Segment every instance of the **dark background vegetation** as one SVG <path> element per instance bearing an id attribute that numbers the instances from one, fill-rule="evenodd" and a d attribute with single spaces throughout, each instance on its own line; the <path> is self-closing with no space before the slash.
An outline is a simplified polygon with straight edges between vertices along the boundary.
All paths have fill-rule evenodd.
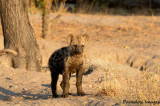
<path id="1" fill-rule="evenodd" d="M 52 2 L 51 10 L 55 11 L 54 10 L 55 5 L 56 6 L 59 7 L 62 2 L 64 6 L 68 8 L 67 11 L 67 12 L 71 12 L 73 13 L 78 12 L 83 9 L 85 9 L 86 10 L 82 12 L 84 13 L 98 13 L 96 12 L 105 13 L 107 9 L 107 13 L 116 15 L 114 14 L 126 15 L 126 13 L 119 11 L 123 9 L 124 10 L 128 13 L 139 13 L 145 15 L 157 15 L 160 11 L 160 0 L 50 0 L 51 4 Z M 47 0 L 31 0 L 32 3 L 29 4 L 34 4 L 36 8 L 41 9 L 43 9 L 44 5 L 46 1 Z M 140 11 L 141 9 L 141 13 Z M 144 11 L 145 9 L 145 13 Z"/>
<path id="2" fill-rule="evenodd" d="M 102 6 L 111 7 L 115 7 L 130 8 L 150 8 L 150 6 L 153 8 L 160 8 L 160 0 L 86 0 L 85 1 L 87 1 L 89 2 L 87 3 L 92 3 L 93 1 L 95 6 L 100 6 L 98 7 Z M 57 0 L 59 3 L 65 1 L 67 5 L 68 4 L 75 4 L 75 6 L 78 0 L 62 0 Z M 45 0 L 34 0 L 36 6 L 39 7 L 42 5 L 43 5 L 43 1 Z M 52 2 L 54 6 L 54 2 L 55 0 L 52 1 Z M 79 1 L 85 2 L 84 1 L 84 0 L 80 0 Z"/>

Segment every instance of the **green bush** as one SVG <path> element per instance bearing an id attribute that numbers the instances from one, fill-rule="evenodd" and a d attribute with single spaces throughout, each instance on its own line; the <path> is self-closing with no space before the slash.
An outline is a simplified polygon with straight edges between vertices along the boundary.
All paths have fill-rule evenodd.
<path id="1" fill-rule="evenodd" d="M 43 9 L 45 2 L 45 0 L 34 0 L 35 6 L 40 9 Z"/>

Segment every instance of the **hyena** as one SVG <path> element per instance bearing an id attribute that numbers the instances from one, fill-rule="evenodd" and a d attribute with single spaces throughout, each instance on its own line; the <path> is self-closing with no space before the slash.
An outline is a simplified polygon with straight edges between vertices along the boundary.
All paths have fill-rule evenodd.
<path id="1" fill-rule="evenodd" d="M 70 42 L 68 47 L 63 47 L 55 51 L 51 56 L 48 63 L 50 71 L 51 71 L 51 81 L 52 97 L 58 97 L 57 90 L 57 81 L 60 73 L 61 74 L 63 75 L 63 79 L 60 85 L 63 91 L 62 97 L 67 97 L 69 92 L 69 86 L 70 88 L 69 81 L 71 74 L 76 72 L 76 80 L 77 94 L 80 96 L 84 96 L 85 94 L 82 89 L 82 77 L 84 72 L 85 56 L 85 44 L 88 40 L 88 35 L 86 34 L 82 35 L 78 35 L 74 36 L 71 34 L 67 36 Z"/>

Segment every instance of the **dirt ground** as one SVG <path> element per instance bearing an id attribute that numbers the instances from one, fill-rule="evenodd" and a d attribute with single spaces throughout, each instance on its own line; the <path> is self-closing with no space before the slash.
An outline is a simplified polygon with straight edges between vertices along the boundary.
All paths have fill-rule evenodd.
<path id="1" fill-rule="evenodd" d="M 43 67 L 47 67 L 48 59 L 53 52 L 60 47 L 68 45 L 66 40 L 68 34 L 87 33 L 90 37 L 89 41 L 87 45 L 87 49 L 86 53 L 88 58 L 86 66 L 86 72 L 89 68 L 92 72 L 88 74 L 83 76 L 83 88 L 86 95 L 82 97 L 77 96 L 76 91 L 76 85 L 75 87 L 76 80 L 74 73 L 70 81 L 71 86 L 70 89 L 71 95 L 67 98 L 51 98 L 50 80 L 50 73 L 47 68 L 43 68 L 43 72 L 35 72 L 23 70 L 15 69 L 5 66 L 0 60 L 0 105 L 25 105 L 47 105 L 45 106 L 52 105 L 58 106 L 69 105 L 104 105 L 108 106 L 113 105 L 119 105 L 123 104 L 123 100 L 147 100 L 156 101 L 160 100 L 159 96 L 160 92 L 159 74 L 160 52 L 160 23 L 159 16 L 123 16 L 101 15 L 90 15 L 74 14 L 64 13 L 66 14 L 61 14 L 61 18 L 54 23 L 52 25 L 49 31 L 49 39 L 41 39 L 41 14 L 31 14 L 29 15 L 31 23 L 34 29 L 38 43 L 40 47 L 43 59 Z M 60 75 L 58 83 L 58 94 L 61 95 L 62 91 L 59 85 L 62 79 Z M 0 49 L 3 49 L 3 36 L 0 37 Z M 52 19 L 59 14 L 50 14 L 50 19 Z M 147 93 L 152 92 L 150 93 L 151 97 Z M 147 86 L 149 84 L 153 87 Z M 149 71 L 146 72 L 147 68 Z M 2 30 L 0 33 L 2 35 Z"/>

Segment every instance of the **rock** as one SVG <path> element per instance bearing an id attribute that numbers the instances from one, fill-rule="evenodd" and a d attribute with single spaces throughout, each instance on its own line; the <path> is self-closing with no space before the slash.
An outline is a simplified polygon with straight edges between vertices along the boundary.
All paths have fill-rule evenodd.
<path id="1" fill-rule="evenodd" d="M 9 88 L 12 88 L 14 86 L 10 85 Z"/>

